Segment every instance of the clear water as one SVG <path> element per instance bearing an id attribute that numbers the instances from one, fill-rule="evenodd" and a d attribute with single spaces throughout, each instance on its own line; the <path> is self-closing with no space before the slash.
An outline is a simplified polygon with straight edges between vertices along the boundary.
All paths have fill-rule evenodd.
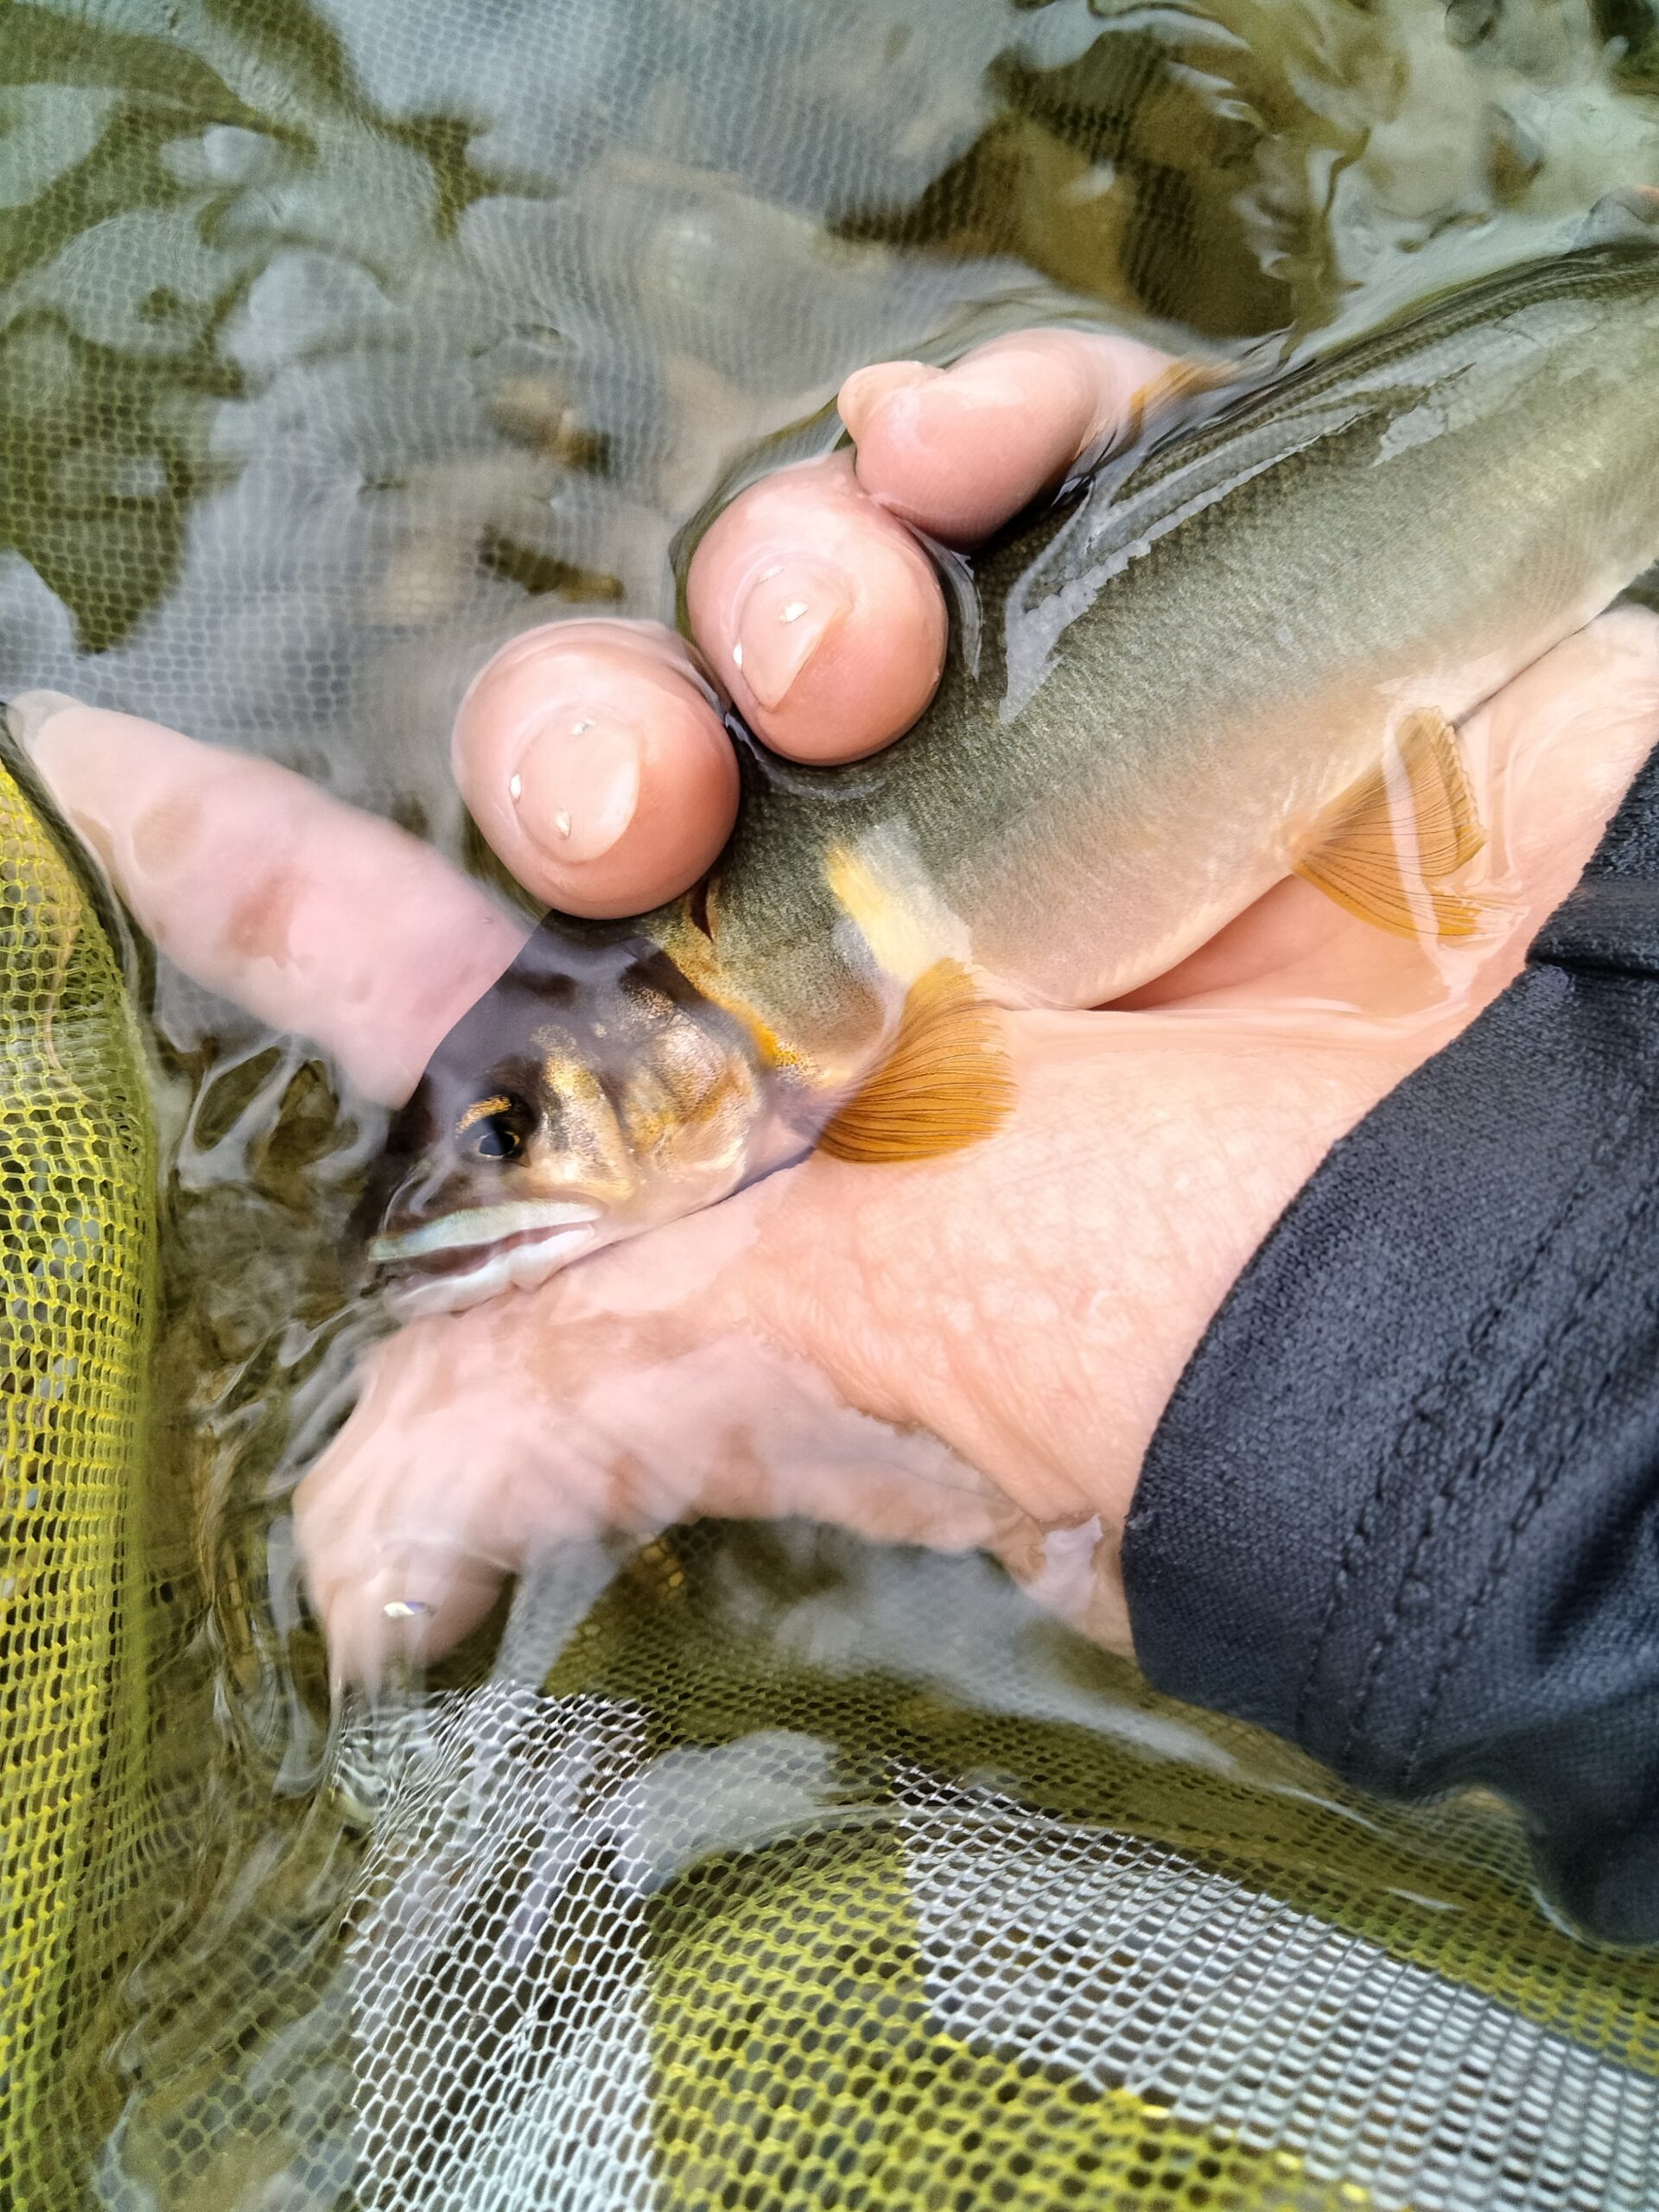
<path id="1" fill-rule="evenodd" d="M 18 4 L 0 18 L 0 694 L 44 684 L 279 760 L 484 868 L 448 779 L 448 728 L 462 689 L 490 651 L 527 626 L 571 613 L 674 616 L 687 543 L 730 490 L 778 459 L 832 444 L 837 383 L 873 358 L 948 358 L 994 331 L 1064 317 L 1223 353 L 1271 333 L 1303 349 L 1448 282 L 1561 245 L 1602 190 L 1659 178 L 1659 31 L 1639 0 L 1387 0 L 1122 7 L 1071 0 L 861 0 L 831 9 L 759 0 L 106 0 L 73 9 Z M 164 1794 L 188 1897 L 133 1980 L 131 2036 L 111 2068 L 123 2109 L 97 2184 L 109 2202 L 288 2205 L 342 2202 L 343 2120 L 320 2084 L 339 1922 L 372 1803 L 330 1716 L 317 1636 L 303 1615 L 283 1498 L 342 1408 L 353 1350 L 375 1325 L 354 1297 L 343 1228 L 384 1128 L 323 1063 L 156 963 L 149 1009 L 167 1167 L 156 1514 L 192 1598 L 176 1632 L 186 1756 Z M 856 1558 L 808 1560 L 783 1533 L 743 1539 L 721 1601 L 844 1655 L 850 1622 L 928 1713 L 1027 1710 L 1135 1743 L 1146 1758 L 1247 1774 L 1274 1804 L 1309 1788 L 1302 1772 L 1148 1707 L 1122 1668 L 1007 1614 L 995 1577 L 959 1582 L 1005 1651 L 986 1675 L 906 1641 L 906 1601 Z M 200 1964 L 247 1948 L 254 1925 L 276 1998 L 245 1997 L 266 2083 L 222 2099 L 216 2163 L 146 2197 L 136 2176 L 175 2172 L 148 2082 L 234 2067 Z M 737 1789 L 674 1859 L 861 1796 L 844 1777 Z M 570 1623 L 492 1658 L 499 1616 L 445 1678 L 540 1677 L 564 1649 Z M 249 2147 L 273 2076 L 286 2083 L 292 2161 Z M 1461 1895 L 1434 1842 L 1417 1875 L 1429 1896 Z"/>

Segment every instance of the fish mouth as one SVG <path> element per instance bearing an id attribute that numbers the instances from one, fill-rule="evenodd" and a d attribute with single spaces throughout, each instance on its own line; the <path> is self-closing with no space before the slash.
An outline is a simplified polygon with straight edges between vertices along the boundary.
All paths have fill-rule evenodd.
<path id="1" fill-rule="evenodd" d="M 411 1230 L 375 1236 L 369 1248 L 369 1257 L 376 1265 L 397 1266 L 425 1261 L 442 1264 L 444 1255 L 528 1235 L 590 1224 L 599 1218 L 600 1208 L 578 1201 L 522 1199 L 490 1205 L 461 1209 L 442 1216 Z"/>
<path id="2" fill-rule="evenodd" d="M 396 1274 L 387 1293 L 388 1306 L 402 1320 L 436 1313 L 458 1313 L 511 1288 L 534 1289 L 601 1239 L 601 1210 L 580 1203 L 528 1200 L 460 1211 L 405 1232 L 378 1235 L 368 1247 L 371 1262 Z"/>

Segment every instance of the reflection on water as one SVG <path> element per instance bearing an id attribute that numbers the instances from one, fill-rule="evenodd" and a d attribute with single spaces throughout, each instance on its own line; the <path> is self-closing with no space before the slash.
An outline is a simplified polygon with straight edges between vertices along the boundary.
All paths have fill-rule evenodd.
<path id="1" fill-rule="evenodd" d="M 1656 130 L 1644 102 L 1620 93 L 1587 11 L 1508 6 L 1478 20 L 1424 5 L 1094 10 L 910 1 L 828 11 L 766 5 L 399 9 L 352 3 L 315 15 L 295 6 L 13 11 L 0 148 L 0 689 L 45 683 L 280 757 L 458 839 L 443 746 L 457 693 L 492 645 L 567 607 L 670 613 L 674 535 L 761 440 L 819 419 L 840 376 L 872 356 L 945 353 L 997 324 L 1082 309 L 1230 339 L 1363 319 L 1376 301 L 1538 246 L 1606 186 L 1650 172 Z"/>
<path id="2" fill-rule="evenodd" d="M 101 1 L 8 10 L 0 81 L 0 692 L 46 684 L 280 759 L 465 852 L 446 760 L 454 706 L 486 653 L 529 624 L 582 609 L 671 616 L 687 525 L 766 460 L 830 443 L 836 383 L 870 358 L 947 356 L 1000 327 L 1068 315 L 1227 347 L 1274 332 L 1300 347 L 1441 283 L 1560 242 L 1601 190 L 1659 175 L 1659 30 L 1643 0 L 1382 0 L 1116 7 L 1103 0 L 859 0 L 831 10 L 761 0 Z M 139 1853 L 162 1924 L 111 1999 L 99 2200 L 141 2205 L 507 2204 L 533 2168 L 561 2202 L 617 2202 L 721 2151 L 721 2017 L 797 2021 L 753 2063 L 785 2112 L 810 2035 L 865 2041 L 870 2087 L 937 2101 L 943 2020 L 969 2089 L 1041 2134 L 1055 2067 L 1233 2123 L 1255 2094 L 1238 2071 L 1198 2095 L 1215 1991 L 1192 1959 L 1248 1960 L 1300 1913 L 1362 1941 L 1345 2001 L 1437 1973 L 1543 2018 L 1529 1993 L 1575 1973 L 1570 1945 L 1536 1922 L 1503 1821 L 1477 1803 L 1424 1821 L 1329 1802 L 1301 1761 L 1158 1703 L 973 1560 L 925 1560 L 791 1527 L 668 1536 L 637 1556 L 550 1567 L 416 1699 L 333 1720 L 277 1497 L 337 1419 L 364 1320 L 342 1228 L 385 1130 L 321 1063 L 162 970 L 156 982 L 157 1103 L 168 1155 L 154 1671 L 170 1714 Z M 1622 2050 L 1649 1999 L 1634 1966 L 1583 1995 L 1592 2046 Z M 1119 1952 L 1103 1964 L 1075 1934 L 1110 1894 Z M 1427 2143 L 1438 2114 L 1403 2099 L 1391 2141 Z M 1389 2094 L 1386 2051 L 1354 2047 L 1355 2079 Z M 1290 2037 L 1286 1995 L 1263 1987 L 1261 2033 Z"/>

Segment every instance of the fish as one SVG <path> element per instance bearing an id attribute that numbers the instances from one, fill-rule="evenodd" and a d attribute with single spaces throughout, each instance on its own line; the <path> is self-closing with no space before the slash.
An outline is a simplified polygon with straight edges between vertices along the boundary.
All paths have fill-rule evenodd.
<path id="1" fill-rule="evenodd" d="M 1014 1103 L 1001 1016 L 1008 1007 L 1101 1007 L 1171 968 L 1292 873 L 1383 929 L 1450 941 L 1479 933 L 1483 914 L 1467 874 L 1484 841 L 1457 728 L 1484 699 L 1607 605 L 1659 556 L 1659 244 L 1652 229 L 1603 224 L 1573 250 L 1458 289 L 1287 372 L 1235 388 L 1178 365 L 1187 403 L 1166 430 L 1020 518 L 974 559 L 935 700 L 907 736 L 877 757 L 829 768 L 781 760 L 732 717 L 743 781 L 735 831 L 705 881 L 647 915 L 603 924 L 550 912 L 511 968 L 450 1030 L 389 1133 L 369 1257 L 402 1313 L 457 1310 L 718 1199 L 815 1148 L 870 1164 L 936 1157 L 992 1137 Z"/>

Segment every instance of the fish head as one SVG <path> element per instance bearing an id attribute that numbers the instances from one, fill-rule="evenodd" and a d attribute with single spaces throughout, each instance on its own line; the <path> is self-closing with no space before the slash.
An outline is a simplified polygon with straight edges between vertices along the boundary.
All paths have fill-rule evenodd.
<path id="1" fill-rule="evenodd" d="M 582 938 L 544 924 L 513 965 L 442 1039 L 410 1100 L 394 1120 L 368 1205 L 378 1227 L 368 1255 L 386 1278 L 390 1305 L 402 1318 L 470 1306 L 509 1287 L 534 1287 L 575 1259 L 723 1197 L 746 1178 L 767 1112 L 767 1078 L 755 1045 L 740 1023 L 700 993 L 656 943 L 639 936 Z"/>

